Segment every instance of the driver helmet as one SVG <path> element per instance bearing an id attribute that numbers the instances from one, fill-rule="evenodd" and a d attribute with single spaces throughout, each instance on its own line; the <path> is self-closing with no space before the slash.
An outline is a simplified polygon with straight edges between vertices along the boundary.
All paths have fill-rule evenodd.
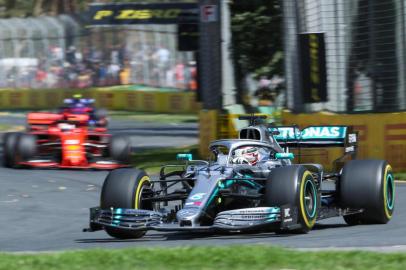
<path id="1" fill-rule="evenodd" d="M 246 147 L 242 147 L 236 150 L 235 151 L 234 160 L 233 158 L 233 163 L 242 164 L 256 165 L 259 159 L 259 152 L 257 147 L 247 146 Z"/>
<path id="2" fill-rule="evenodd" d="M 74 94 L 73 97 L 73 102 L 77 104 L 80 104 L 81 103 L 82 95 L 83 94 Z"/>

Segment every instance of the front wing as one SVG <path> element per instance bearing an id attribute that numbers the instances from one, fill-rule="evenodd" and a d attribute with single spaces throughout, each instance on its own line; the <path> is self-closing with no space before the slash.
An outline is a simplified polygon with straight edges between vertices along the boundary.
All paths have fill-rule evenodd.
<path id="1" fill-rule="evenodd" d="M 179 231 L 200 232 L 204 231 L 208 232 L 225 231 L 248 231 L 264 229 L 293 229 L 298 228 L 297 207 L 283 206 L 281 207 L 265 207 L 238 209 L 225 211 L 218 213 L 214 220 L 213 225 L 209 226 L 182 226 L 178 223 L 167 222 L 165 215 L 155 211 L 117 208 L 106 210 L 95 207 L 90 209 L 90 227 L 83 231 L 93 231 L 102 230 L 109 227 L 122 230 L 141 231 L 155 230 L 156 231 Z"/>

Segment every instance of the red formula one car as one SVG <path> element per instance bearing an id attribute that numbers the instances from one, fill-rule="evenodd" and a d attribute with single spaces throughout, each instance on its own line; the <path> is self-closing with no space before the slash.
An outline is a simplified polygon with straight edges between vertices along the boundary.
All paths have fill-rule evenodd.
<path id="1" fill-rule="evenodd" d="M 108 131 L 103 127 L 95 127 L 91 128 L 88 123 L 90 115 L 84 114 L 31 113 L 28 113 L 27 118 L 27 133 L 6 133 L 3 138 L 3 162 L 6 167 L 14 168 L 25 167 L 53 168 L 101 169 L 106 170 L 127 167 L 130 161 L 130 156 L 131 148 L 129 138 L 121 135 L 115 136 L 105 133 Z"/>

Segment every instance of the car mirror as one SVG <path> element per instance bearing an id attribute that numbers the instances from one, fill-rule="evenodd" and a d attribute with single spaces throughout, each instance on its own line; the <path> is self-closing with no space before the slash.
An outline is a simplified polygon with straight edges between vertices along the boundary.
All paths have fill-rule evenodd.
<path id="1" fill-rule="evenodd" d="M 176 155 L 176 159 L 178 160 L 191 161 L 193 159 L 193 155 L 190 153 L 179 153 Z"/>
<path id="2" fill-rule="evenodd" d="M 276 153 L 275 156 L 276 159 L 290 159 L 290 160 L 294 159 L 294 154 L 292 153 Z"/>

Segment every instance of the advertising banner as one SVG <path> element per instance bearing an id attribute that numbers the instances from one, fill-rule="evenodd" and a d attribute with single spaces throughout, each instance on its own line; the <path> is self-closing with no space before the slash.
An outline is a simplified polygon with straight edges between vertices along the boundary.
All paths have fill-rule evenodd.
<path id="1" fill-rule="evenodd" d="M 303 99 L 305 103 L 310 103 L 327 102 L 327 90 L 326 67 L 326 59 L 325 50 L 324 33 L 305 33 L 299 35 L 301 59 L 301 67 Z"/>
<path id="2" fill-rule="evenodd" d="M 90 4 L 87 17 L 89 18 L 88 25 L 94 25 L 92 26 L 103 25 L 149 24 L 167 24 L 190 23 L 197 23 L 199 11 L 197 4 L 193 3 L 155 3 L 151 4 L 145 3 L 116 3 L 114 4 Z"/>

